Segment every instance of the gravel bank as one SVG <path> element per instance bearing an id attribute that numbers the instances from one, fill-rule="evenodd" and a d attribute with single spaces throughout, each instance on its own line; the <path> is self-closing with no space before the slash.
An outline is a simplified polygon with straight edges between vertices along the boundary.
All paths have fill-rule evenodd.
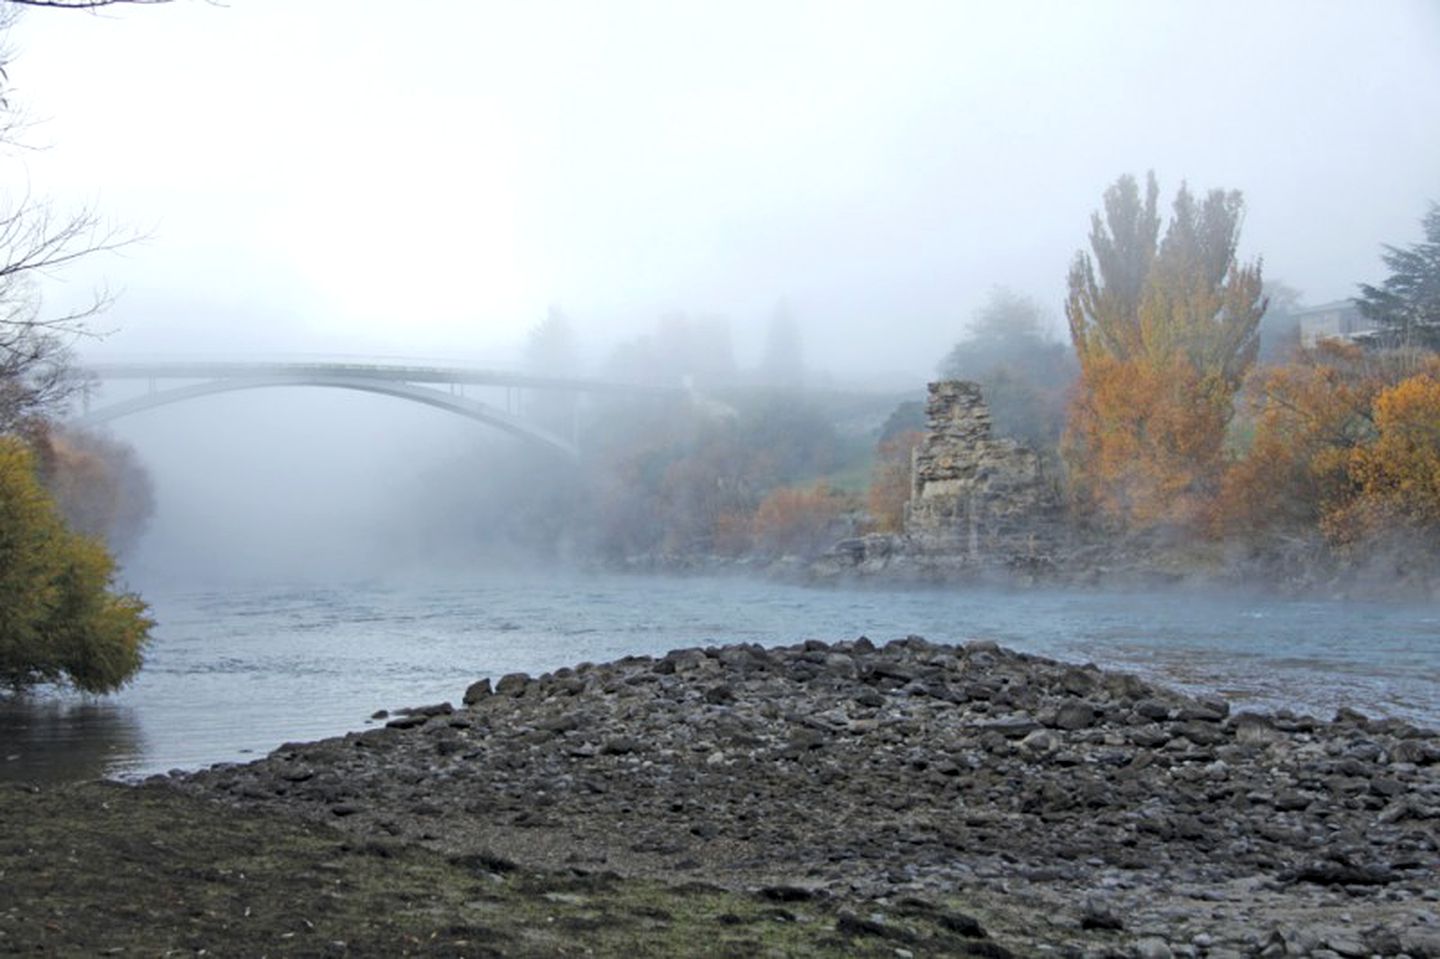
<path id="1" fill-rule="evenodd" d="M 1225 702 L 1191 699 L 1127 676 L 1025 655 L 980 642 L 957 648 L 912 638 L 877 647 L 866 640 L 771 649 L 743 646 L 684 650 L 472 685 L 459 709 L 442 703 L 387 717 L 385 727 L 310 744 L 286 744 L 262 761 L 175 778 L 177 788 L 246 808 L 300 814 L 368 840 L 414 840 L 450 856 L 501 856 L 528 867 L 608 872 L 673 881 L 702 880 L 735 890 L 776 889 L 798 902 L 833 899 L 874 904 L 850 933 L 880 937 L 904 910 L 964 908 L 1000 946 L 1017 954 L 1161 956 L 1440 956 L 1440 741 L 1434 732 L 1345 712 L 1330 722 L 1286 714 L 1231 714 Z"/>

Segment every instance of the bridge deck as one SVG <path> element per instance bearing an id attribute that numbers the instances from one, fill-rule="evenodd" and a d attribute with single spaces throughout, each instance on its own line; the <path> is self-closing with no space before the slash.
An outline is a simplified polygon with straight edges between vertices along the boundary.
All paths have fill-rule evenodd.
<path id="1" fill-rule="evenodd" d="M 332 362 L 161 361 L 157 362 L 106 362 L 87 364 L 84 369 L 101 379 L 242 379 L 273 378 L 279 380 L 331 379 L 337 377 L 397 382 L 481 385 L 591 393 L 621 393 L 655 395 L 678 395 L 684 392 L 681 388 L 628 383 L 584 378 L 548 377 L 490 369 L 370 363 Z"/>

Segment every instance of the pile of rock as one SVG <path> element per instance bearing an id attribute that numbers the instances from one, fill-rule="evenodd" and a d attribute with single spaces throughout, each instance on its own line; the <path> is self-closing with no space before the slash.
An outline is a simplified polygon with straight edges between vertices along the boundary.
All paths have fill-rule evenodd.
<path id="1" fill-rule="evenodd" d="M 937 578 L 1003 575 L 1010 579 L 1055 574 L 1056 550 L 1069 539 L 1055 477 L 1048 476 L 1039 455 L 1011 440 L 993 437 L 989 410 L 976 383 L 948 380 L 929 384 L 926 438 L 913 452 L 910 496 L 906 507 L 902 536 L 874 535 L 842 541 L 814 566 L 815 575 L 832 576 L 849 572 Z"/>
<path id="2" fill-rule="evenodd" d="M 971 563 L 997 562 L 1045 553 L 1053 546 L 1061 503 L 1053 479 L 1046 476 L 1039 455 L 1013 441 L 992 437 L 990 415 L 977 383 L 950 380 L 929 384 L 926 438 L 915 450 L 912 465 L 912 490 L 905 517 L 905 532 L 915 548 L 961 555 Z"/>
<path id="3" fill-rule="evenodd" d="M 959 897 L 1017 944 L 1049 943 L 1099 955 L 1105 942 L 1141 955 L 1440 955 L 1440 741 L 1433 732 L 1345 712 L 1329 723 L 1287 713 L 1231 715 L 1223 700 L 1189 698 L 1124 675 L 1025 655 L 980 642 L 957 648 L 913 637 L 878 647 L 867 640 L 773 648 L 745 645 L 698 649 L 473 684 L 459 710 L 445 704 L 410 711 L 378 729 L 312 744 L 286 744 L 263 761 L 195 773 L 180 785 L 237 803 L 299 810 L 370 837 L 404 836 L 463 854 L 498 854 L 530 863 L 693 878 L 737 886 L 781 883 L 863 897 Z"/>

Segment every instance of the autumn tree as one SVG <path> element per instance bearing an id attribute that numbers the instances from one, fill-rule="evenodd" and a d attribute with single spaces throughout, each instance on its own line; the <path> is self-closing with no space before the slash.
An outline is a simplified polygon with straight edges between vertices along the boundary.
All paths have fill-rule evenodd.
<path id="1" fill-rule="evenodd" d="M 658 487 L 641 495 L 653 495 L 658 501 L 661 541 L 665 553 L 695 555 L 713 552 L 739 553 L 749 549 L 746 537 L 753 512 L 768 485 L 767 464 L 753 456 L 733 419 L 701 423 L 693 441 L 672 450 L 674 457 L 661 474 Z"/>
<path id="2" fill-rule="evenodd" d="M 905 508 L 911 496 L 913 473 L 913 451 L 924 439 L 926 434 L 923 430 L 908 429 L 881 439 L 877 447 L 866 504 L 871 526 L 875 532 L 896 533 L 903 531 Z"/>
<path id="3" fill-rule="evenodd" d="M 35 475 L 34 457 L 19 438 L 0 436 L 0 683 L 16 688 L 41 683 L 67 683 L 85 692 L 104 693 L 120 687 L 138 670 L 151 621 L 145 616 L 145 605 L 133 595 L 113 591 L 114 562 L 99 542 L 67 530 Z"/>
<path id="4" fill-rule="evenodd" d="M 1268 564 L 1310 565 L 1323 555 L 1355 566 L 1377 552 L 1433 555 L 1440 540 L 1440 356 L 1413 350 L 1376 351 L 1337 341 L 1323 341 L 1313 349 L 1303 351 L 1289 364 L 1257 369 L 1245 391 L 1254 427 L 1248 447 L 1227 471 L 1217 513 L 1217 531 Z"/>
<path id="5" fill-rule="evenodd" d="M 148 473 L 140 463 L 134 448 L 100 432 L 46 423 L 28 429 L 25 436 L 36 456 L 38 475 L 62 518 L 73 531 L 104 542 L 114 553 L 122 554 L 135 545 L 148 523 L 154 508 L 153 488 Z"/>
<path id="6" fill-rule="evenodd" d="M 1327 339 L 1300 354 L 1290 363 L 1256 370 L 1245 392 L 1253 433 L 1244 454 L 1233 463 L 1225 477 L 1217 518 L 1220 532 L 1228 538 L 1258 543 L 1288 541 L 1304 543 L 1311 534 L 1317 533 L 1326 510 L 1345 497 L 1345 461 L 1351 451 L 1374 439 L 1376 432 L 1372 411 L 1375 398 L 1415 368 L 1401 356 L 1370 353 L 1355 345 Z"/>
<path id="7" fill-rule="evenodd" d="M 1104 212 L 1092 215 L 1090 253 L 1078 252 L 1069 273 L 1066 314 L 1080 369 L 1079 381 L 1062 447 L 1076 501 L 1129 529 L 1197 523 L 1217 492 L 1225 463 L 1224 440 L 1236 393 L 1258 350 L 1258 324 L 1265 308 L 1259 262 L 1240 264 L 1236 255 L 1243 202 L 1238 191 L 1212 190 L 1198 201 L 1182 183 L 1162 239 L 1156 179 L 1149 174 L 1143 196 L 1135 178 L 1124 175 L 1104 193 Z"/>
<path id="8" fill-rule="evenodd" d="M 753 548 L 754 513 L 769 492 L 780 487 L 806 485 L 832 471 L 838 462 L 840 443 L 834 427 L 818 408 L 798 401 L 794 394 L 749 394 L 737 399 L 738 409 L 714 404 L 666 404 L 643 415 L 638 411 L 606 418 L 593 440 L 596 519 L 600 526 L 596 544 L 604 553 L 620 557 L 660 553 L 673 555 L 740 554 Z"/>
<path id="9" fill-rule="evenodd" d="M 35 456 L 21 435 L 44 435 L 47 421 L 67 406 L 86 384 L 71 362 L 70 341 L 87 332 L 86 320 L 108 303 L 104 294 L 77 311 L 57 314 L 44 312 L 36 280 L 84 257 L 127 242 L 102 226 L 89 210 L 64 216 L 23 190 L 0 190 L 0 683 L 15 687 L 62 681 L 87 692 L 107 692 L 120 686 L 137 670 L 151 624 L 139 599 L 113 589 L 114 562 L 99 541 L 68 529 L 36 473 Z M 13 24 L 20 6 L 73 8 L 107 6 L 107 0 L 13 0 L 0 6 L 0 33 Z M 5 85 L 4 62 L 0 56 L 0 146 L 16 147 L 15 134 L 21 125 Z"/>
<path id="10" fill-rule="evenodd" d="M 1372 406 L 1375 440 L 1351 450 L 1343 462 L 1349 494 L 1325 515 L 1324 530 L 1339 545 L 1359 544 L 1367 550 L 1378 544 L 1388 546 L 1397 538 L 1427 543 L 1432 553 L 1440 548 L 1440 364 L 1431 364 L 1431 369 L 1408 378 L 1378 394 Z"/>
<path id="11" fill-rule="evenodd" d="M 1440 351 L 1440 204 L 1432 203 L 1422 222 L 1425 240 L 1404 249 L 1386 245 L 1382 260 L 1391 272 L 1379 287 L 1360 284 L 1361 296 L 1357 303 L 1360 312 L 1378 326 L 1379 345 L 1393 347 L 1422 347 Z"/>
<path id="12" fill-rule="evenodd" d="M 841 538 L 838 525 L 844 513 L 853 506 L 850 498 L 838 493 L 822 482 L 808 487 L 782 487 L 772 490 L 760 503 L 755 512 L 752 525 L 754 544 L 760 552 L 771 555 L 814 555 Z"/>

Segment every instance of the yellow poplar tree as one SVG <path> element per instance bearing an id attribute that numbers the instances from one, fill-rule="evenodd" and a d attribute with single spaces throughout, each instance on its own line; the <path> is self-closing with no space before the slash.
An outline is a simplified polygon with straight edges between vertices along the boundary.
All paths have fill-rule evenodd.
<path id="1" fill-rule="evenodd" d="M 1224 437 L 1235 395 L 1259 348 L 1258 324 L 1265 307 L 1259 261 L 1241 265 L 1236 257 L 1243 202 L 1238 191 L 1212 190 L 1199 202 L 1182 183 L 1173 204 L 1171 218 L 1161 239 L 1154 173 L 1147 176 L 1144 194 L 1133 176 L 1122 176 L 1104 193 L 1104 212 L 1092 215 L 1090 253 L 1078 252 L 1069 273 L 1066 313 L 1081 372 L 1062 447 L 1075 500 L 1127 528 L 1194 524 L 1204 517 L 1218 490 L 1225 463 Z"/>

